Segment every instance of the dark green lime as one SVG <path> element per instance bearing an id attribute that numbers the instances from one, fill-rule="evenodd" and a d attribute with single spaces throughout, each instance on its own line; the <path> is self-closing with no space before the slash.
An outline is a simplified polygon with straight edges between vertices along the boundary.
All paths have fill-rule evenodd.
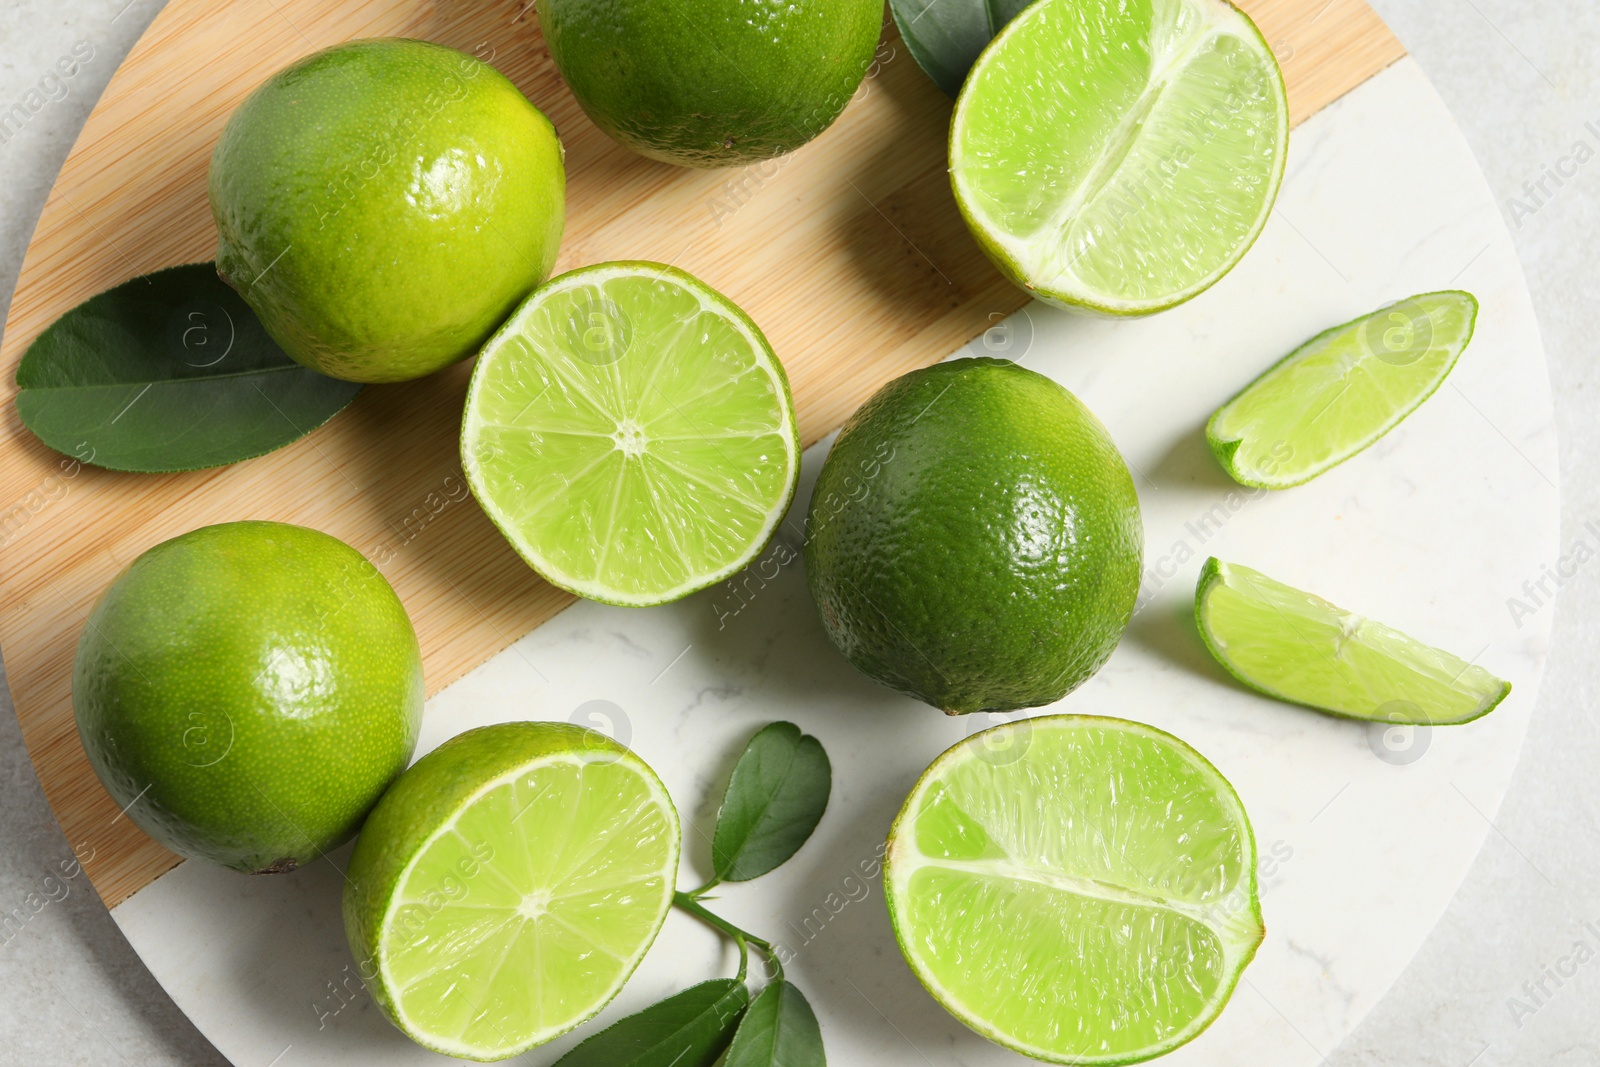
<path id="1" fill-rule="evenodd" d="M 808 142 L 832 124 L 855 93 L 872 62 L 883 20 L 883 0 L 807 0 L 803 3 L 738 0 L 540 0 L 539 19 L 551 55 L 588 117 L 613 138 L 647 157 L 682 165 L 706 167 L 740 165 L 781 154 Z"/>
<path id="2" fill-rule="evenodd" d="M 883 387 L 849 419 L 824 464 L 810 506 L 805 553 L 810 587 L 830 638 L 852 664 L 884 684 L 952 713 L 1023 708 L 1053 703 L 1092 676 L 1113 651 L 1131 618 L 1141 575 L 1142 531 L 1137 495 L 1127 467 L 1103 426 L 1072 394 L 1048 378 L 1004 360 L 955 360 L 908 374 Z"/>

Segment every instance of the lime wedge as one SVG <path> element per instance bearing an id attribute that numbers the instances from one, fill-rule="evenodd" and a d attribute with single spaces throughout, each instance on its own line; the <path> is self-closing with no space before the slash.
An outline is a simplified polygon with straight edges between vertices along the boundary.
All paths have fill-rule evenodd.
<path id="1" fill-rule="evenodd" d="M 1208 445 L 1228 474 L 1244 485 L 1275 489 L 1301 484 L 1367 448 L 1411 413 L 1442 384 L 1473 336 L 1478 304 L 1473 295 L 1457 290 L 1416 295 L 1316 336 L 1265 372 L 1212 416 L 1207 425 Z"/>
<path id="2" fill-rule="evenodd" d="M 1059 1064 L 1124 1064 L 1159 1056 L 1194 1038 L 1219 1014 L 1264 936 L 1257 892 L 1255 843 L 1245 811 L 1232 787 L 1212 765 L 1180 740 L 1151 727 L 1116 719 L 1061 715 L 1019 720 L 976 734 L 941 755 L 915 785 L 890 832 L 885 877 L 891 922 L 910 967 L 938 1002 L 976 1032 L 1024 1055 Z"/>
<path id="3" fill-rule="evenodd" d="M 504 1060 L 570 1030 L 602 1010 L 628 979 L 661 928 L 673 896 L 680 846 L 678 815 L 658 777 L 630 751 L 594 732 L 566 724 L 518 722 L 468 730 L 421 759 L 392 786 L 367 819 L 350 862 L 343 905 L 347 934 L 367 985 L 388 1017 L 412 1039 L 432 1051 L 478 1061 Z"/>
<path id="4" fill-rule="evenodd" d="M 1011 21 L 977 58 L 958 99 L 950 133 L 950 165 L 956 201 L 980 245 L 1006 276 L 1048 302 L 1115 315 L 1146 314 L 1174 306 L 1210 287 L 1239 261 L 1264 227 L 1279 189 L 1286 158 L 1289 114 L 1283 81 L 1273 54 L 1250 19 L 1224 0 L 1040 0 Z"/>
<path id="5" fill-rule="evenodd" d="M 628 262 L 597 265 L 567 273 L 536 291 L 486 345 L 475 368 L 466 400 L 462 438 L 463 469 L 479 502 L 519 554 L 549 582 L 578 595 L 619 605 L 644 606 L 675 600 L 737 572 L 764 550 L 792 500 L 798 478 L 800 446 L 787 380 L 780 364 L 755 324 L 727 299 L 681 270 L 657 264 Z"/>
<path id="6" fill-rule="evenodd" d="M 1446 651 L 1427 646 L 1396 630 L 1341 609 L 1320 598 L 1274 580 L 1254 570 L 1210 558 L 1202 570 L 1195 597 L 1198 629 L 1215 659 L 1240 682 L 1272 697 L 1347 717 L 1393 723 L 1445 725 L 1468 722 L 1492 711 L 1511 690 L 1510 684 Z"/>

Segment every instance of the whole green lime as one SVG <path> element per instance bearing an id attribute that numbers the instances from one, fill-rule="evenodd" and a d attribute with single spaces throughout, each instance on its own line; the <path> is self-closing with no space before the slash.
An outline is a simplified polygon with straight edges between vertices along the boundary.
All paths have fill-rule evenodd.
<path id="1" fill-rule="evenodd" d="M 537 11 L 550 53 L 577 100 L 595 124 L 619 142 L 649 158 L 686 166 L 712 167 L 744 164 L 792 151 L 822 133 L 842 112 L 870 68 L 882 25 L 883 0 L 807 0 L 803 4 L 763 0 L 542 0 Z"/>
<path id="2" fill-rule="evenodd" d="M 519 302 L 550 274 L 565 220 L 563 151 L 552 124 L 503 75 L 477 58 L 437 45 L 397 38 L 346 43 L 300 60 L 267 80 L 234 112 L 210 163 L 210 198 L 219 236 L 218 271 L 254 309 L 274 339 L 298 362 L 333 377 L 362 382 L 398 381 L 423 376 L 473 354 Z"/>
<path id="3" fill-rule="evenodd" d="M 1138 501 L 1129 470 L 1103 426 L 1072 394 L 1049 378 L 999 359 L 955 360 L 904 375 L 880 389 L 847 421 L 823 466 L 811 501 L 804 554 L 810 588 L 829 637 L 852 664 L 876 680 L 954 714 L 1036 706 L 1054 702 L 1092 676 L 1111 654 L 1131 618 L 1140 581 L 1143 534 Z"/>
<path id="4" fill-rule="evenodd" d="M 111 584 L 93 609 L 77 648 L 72 696 L 80 738 L 96 774 L 129 819 L 174 852 L 250 873 L 289 871 L 348 839 L 415 751 L 424 695 L 419 644 L 406 612 L 388 583 L 360 553 L 329 535 L 289 524 L 251 521 L 205 527 L 157 545 L 138 557 Z"/>

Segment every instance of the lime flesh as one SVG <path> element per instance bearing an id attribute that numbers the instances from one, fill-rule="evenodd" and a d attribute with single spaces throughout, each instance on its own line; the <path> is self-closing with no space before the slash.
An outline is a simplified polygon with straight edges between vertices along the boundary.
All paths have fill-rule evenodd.
<path id="1" fill-rule="evenodd" d="M 755 325 L 727 299 L 682 271 L 656 263 L 609 263 L 564 274 L 535 293 L 489 343 L 479 359 L 467 397 L 462 437 L 463 466 L 477 499 L 517 551 L 548 581 L 581 596 L 628 607 L 672 601 L 731 575 L 755 558 L 768 543 L 792 500 L 799 472 L 799 439 L 787 382 L 780 364 Z"/>
<path id="2" fill-rule="evenodd" d="M 1062 1064 L 1123 1064 L 1158 1056 L 1192 1039 L 1219 1014 L 1264 935 L 1257 893 L 1255 843 L 1245 812 L 1233 788 L 1206 760 L 1184 743 L 1154 728 L 1122 720 L 1077 716 L 1046 716 L 995 727 L 948 750 L 921 776 L 890 833 L 885 879 L 891 919 L 903 952 L 917 977 L 945 1008 L 978 1033 L 1029 1057 Z"/>
<path id="3" fill-rule="evenodd" d="M 671 902 L 679 856 L 679 822 L 670 798 L 654 773 L 630 751 L 592 732 L 564 723 L 506 723 L 462 733 L 419 761 L 386 794 L 363 829 L 350 864 L 344 910 L 349 941 L 379 1004 L 401 1031 L 433 1051 L 480 1061 L 506 1059 L 566 1032 L 600 1011 L 628 979 L 659 931 Z"/>
<path id="4" fill-rule="evenodd" d="M 1228 474 L 1244 485 L 1276 489 L 1301 484 L 1369 447 L 1424 402 L 1444 381 L 1473 337 L 1478 305 L 1473 295 L 1455 290 L 1414 296 L 1322 333 L 1274 365 L 1210 418 L 1206 436 L 1211 450 Z"/>
<path id="5" fill-rule="evenodd" d="M 1203 569 L 1196 592 L 1196 625 L 1213 656 L 1235 679 L 1272 697 L 1348 717 L 1395 723 L 1444 725 L 1470 721 L 1491 712 L 1510 692 L 1510 684 L 1448 652 L 1422 644 L 1411 637 L 1244 567 L 1210 558 Z"/>
<path id="6" fill-rule="evenodd" d="M 1224 0 L 1041 0 L 1013 19 L 979 56 L 959 96 L 950 133 L 950 167 L 957 203 L 981 246 L 1008 277 L 1047 302 L 1117 315 L 1147 314 L 1186 301 L 1216 282 L 1243 256 L 1265 225 L 1281 182 L 1288 141 L 1288 109 L 1283 81 L 1272 53 L 1249 18 Z"/>

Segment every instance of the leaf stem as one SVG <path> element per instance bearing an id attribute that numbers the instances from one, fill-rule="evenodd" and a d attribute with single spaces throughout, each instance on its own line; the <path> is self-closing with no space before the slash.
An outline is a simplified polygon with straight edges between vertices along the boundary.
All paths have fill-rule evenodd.
<path id="1" fill-rule="evenodd" d="M 784 981 L 784 973 L 776 951 L 770 943 L 752 935 L 704 908 L 692 893 L 677 891 L 674 896 L 674 904 L 682 910 L 706 924 L 732 938 L 739 944 L 741 951 L 740 979 L 744 977 L 746 971 L 747 951 L 746 945 L 753 945 L 767 958 L 772 969 L 773 981 Z"/>
<path id="2" fill-rule="evenodd" d="M 698 901 L 704 899 L 705 895 L 720 885 L 723 880 L 719 877 L 713 877 L 708 881 L 695 889 L 688 891 L 684 894 Z"/>

